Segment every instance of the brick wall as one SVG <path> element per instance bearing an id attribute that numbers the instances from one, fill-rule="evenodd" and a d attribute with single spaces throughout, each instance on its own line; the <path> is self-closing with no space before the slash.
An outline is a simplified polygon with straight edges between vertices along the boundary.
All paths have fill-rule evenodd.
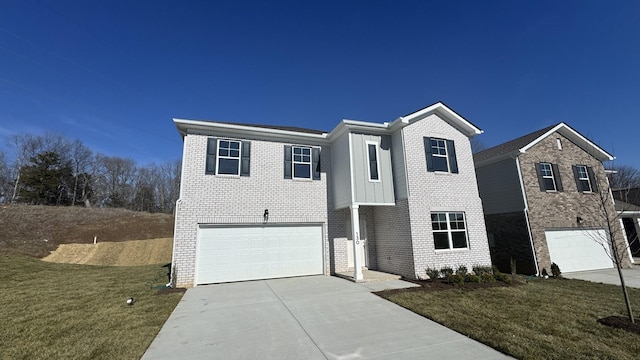
<path id="1" fill-rule="evenodd" d="M 580 226 L 587 228 L 606 228 L 606 222 L 604 213 L 600 206 L 601 196 L 605 199 L 606 212 L 615 216 L 614 206 L 608 191 L 608 187 L 602 163 L 587 153 L 580 147 L 558 133 L 554 133 L 529 149 L 526 153 L 519 156 L 520 166 L 529 208 L 529 217 L 532 236 L 540 272 L 544 267 L 549 273 L 551 263 L 544 230 L 558 228 L 579 229 L 576 218 L 579 216 L 585 220 Z M 558 165 L 564 192 L 541 192 L 535 167 L 537 162 L 548 162 Z M 579 193 L 573 174 L 572 165 L 578 165 L 592 166 L 599 185 L 599 193 Z M 620 247 L 624 248 L 624 235 L 617 225 L 614 230 Z M 627 251 L 622 251 L 625 257 L 624 266 L 630 266 Z M 557 138 L 562 142 L 562 151 L 557 147 Z"/>
<path id="2" fill-rule="evenodd" d="M 207 136 L 194 134 L 189 134 L 184 139 L 183 171 L 180 202 L 177 207 L 173 265 L 177 275 L 176 283 L 180 286 L 193 286 L 196 256 L 196 241 L 199 224 L 221 224 L 225 223 L 262 224 L 264 210 L 269 209 L 269 224 L 306 223 L 323 223 L 325 273 L 330 274 L 330 252 L 328 239 L 327 214 L 329 199 L 327 191 L 327 174 L 331 165 L 330 148 L 322 147 L 321 159 L 322 169 L 321 180 L 311 181 L 284 179 L 283 170 L 284 143 L 246 139 L 251 141 L 251 168 L 249 177 L 205 175 Z"/>

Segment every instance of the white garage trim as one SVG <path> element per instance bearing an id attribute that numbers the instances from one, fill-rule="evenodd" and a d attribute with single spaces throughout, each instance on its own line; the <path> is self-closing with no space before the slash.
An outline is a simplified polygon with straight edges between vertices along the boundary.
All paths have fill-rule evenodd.
<path id="1" fill-rule="evenodd" d="M 324 274 L 324 253 L 322 224 L 255 224 L 213 225 L 201 224 L 198 229 L 198 238 L 196 248 L 195 285 L 204 284 L 311 275 Z"/>
<path id="2" fill-rule="evenodd" d="M 601 269 L 613 267 L 613 262 L 609 255 L 611 253 L 606 231 L 603 229 L 581 229 L 579 230 L 553 230 L 545 232 L 549 254 L 552 263 L 556 263 L 562 272 L 571 272 Z M 605 252 L 605 248 L 609 250 Z"/>

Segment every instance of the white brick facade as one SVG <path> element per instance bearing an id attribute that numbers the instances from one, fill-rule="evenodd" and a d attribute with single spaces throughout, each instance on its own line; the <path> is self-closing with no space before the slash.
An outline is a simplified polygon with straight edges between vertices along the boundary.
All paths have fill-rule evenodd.
<path id="1" fill-rule="evenodd" d="M 422 120 L 384 125 L 389 130 L 381 130 L 381 124 L 350 123 L 361 131 L 368 126 L 379 134 L 391 135 L 391 154 L 396 162 L 400 159 L 406 162 L 405 166 L 394 164 L 395 172 L 402 178 L 395 184 L 402 188 L 396 193 L 395 206 L 388 203 L 359 205 L 359 219 L 366 224 L 367 247 L 368 267 L 413 278 L 423 278 L 428 267 L 490 265 L 490 259 L 483 213 L 478 191 L 468 135 L 451 125 L 457 118 L 446 120 L 433 113 Z M 318 140 L 314 145 L 313 136 L 291 133 L 295 139 L 306 139 L 305 145 L 321 147 L 321 180 L 297 180 L 285 179 L 283 174 L 284 146 L 297 144 L 295 140 L 288 142 L 287 135 L 256 127 L 254 137 L 250 130 L 237 131 L 239 137 L 229 136 L 234 130 L 224 129 L 227 139 L 251 141 L 250 176 L 222 176 L 205 174 L 208 137 L 217 137 L 215 129 L 229 125 L 213 125 L 208 129 L 206 123 L 199 122 L 182 128 L 184 139 L 183 169 L 180 200 L 177 206 L 173 262 L 176 286 L 193 286 L 195 277 L 198 228 L 203 224 L 262 224 L 264 209 L 269 211 L 269 224 L 321 224 L 323 229 L 324 265 L 326 275 L 348 271 L 347 240 L 351 235 L 348 229 L 351 217 L 350 208 L 335 209 L 333 193 L 345 186 L 352 186 L 348 178 L 332 177 L 332 134 L 317 135 Z M 430 213 L 439 212 L 465 212 L 469 247 L 466 249 L 435 251 Z M 425 136 L 454 140 L 459 173 L 455 174 L 427 172 L 425 152 L 423 140 Z M 351 156 L 349 147 L 335 147 L 348 152 L 334 155 L 335 163 Z M 344 133 L 346 125 L 338 131 L 333 139 L 338 139 Z M 461 120 L 467 129 L 480 130 Z"/>

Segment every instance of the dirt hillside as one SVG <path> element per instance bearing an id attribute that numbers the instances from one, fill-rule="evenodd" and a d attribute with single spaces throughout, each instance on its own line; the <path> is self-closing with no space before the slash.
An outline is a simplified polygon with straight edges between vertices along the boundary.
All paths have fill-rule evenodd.
<path id="1" fill-rule="evenodd" d="M 56 251 L 55 251 L 41 260 L 49 262 L 97 265 L 122 266 L 133 266 L 170 263 L 172 252 L 172 238 L 162 238 L 158 239 L 138 240 L 119 242 L 105 242 L 94 244 L 61 244 Z"/>
<path id="2" fill-rule="evenodd" d="M 173 236 L 174 217 L 169 214 L 155 214 L 118 209 L 108 209 L 72 207 L 35 206 L 29 205 L 2 205 L 0 209 L 0 253 L 17 253 L 41 258 L 47 256 L 61 244 L 77 243 L 82 244 L 93 244 L 94 236 L 97 236 L 98 243 L 117 242 L 132 240 L 168 238 Z"/>

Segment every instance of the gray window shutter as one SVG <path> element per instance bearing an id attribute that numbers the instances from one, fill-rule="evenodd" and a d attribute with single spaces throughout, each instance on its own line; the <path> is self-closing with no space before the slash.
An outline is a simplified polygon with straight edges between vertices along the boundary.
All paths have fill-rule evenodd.
<path id="1" fill-rule="evenodd" d="M 557 164 L 551 164 L 553 171 L 554 178 L 556 185 L 556 189 L 558 192 L 562 192 L 563 190 L 563 188 L 560 173 Z"/>
<path id="2" fill-rule="evenodd" d="M 587 167 L 588 174 L 593 192 L 595 192 L 599 191 L 598 186 L 596 179 L 595 174 L 592 167 Z"/>
<path id="3" fill-rule="evenodd" d="M 454 141 L 452 140 L 446 140 L 449 165 L 451 173 L 458 173 L 458 167 L 456 157 Z"/>
<path id="4" fill-rule="evenodd" d="M 292 177 L 292 147 L 285 144 L 284 149 L 284 178 L 287 179 L 291 179 Z"/>
<path id="5" fill-rule="evenodd" d="M 535 163 L 535 167 L 539 182 L 540 190 L 542 191 L 546 191 L 546 189 L 543 177 L 542 178 L 541 165 L 540 163 Z"/>
<path id="6" fill-rule="evenodd" d="M 574 176 L 578 192 L 583 192 L 581 182 L 580 184 L 579 176 L 578 167 L 574 165 L 572 165 L 572 169 Z"/>
<path id="7" fill-rule="evenodd" d="M 216 174 L 216 166 L 217 144 L 217 138 L 208 138 L 207 145 L 206 167 L 205 174 Z"/>
<path id="8" fill-rule="evenodd" d="M 249 141 L 242 141 L 241 144 L 242 151 L 241 154 L 241 161 L 240 176 L 250 176 L 250 157 L 251 142 Z"/>
<path id="9" fill-rule="evenodd" d="M 434 168 L 432 152 L 430 141 L 430 137 L 424 137 L 424 142 L 426 157 L 427 167 L 427 171 L 429 172 L 433 172 Z"/>
<path id="10" fill-rule="evenodd" d="M 312 148 L 312 164 L 313 176 L 313 180 L 319 180 L 321 179 L 320 170 L 320 148 Z"/>

